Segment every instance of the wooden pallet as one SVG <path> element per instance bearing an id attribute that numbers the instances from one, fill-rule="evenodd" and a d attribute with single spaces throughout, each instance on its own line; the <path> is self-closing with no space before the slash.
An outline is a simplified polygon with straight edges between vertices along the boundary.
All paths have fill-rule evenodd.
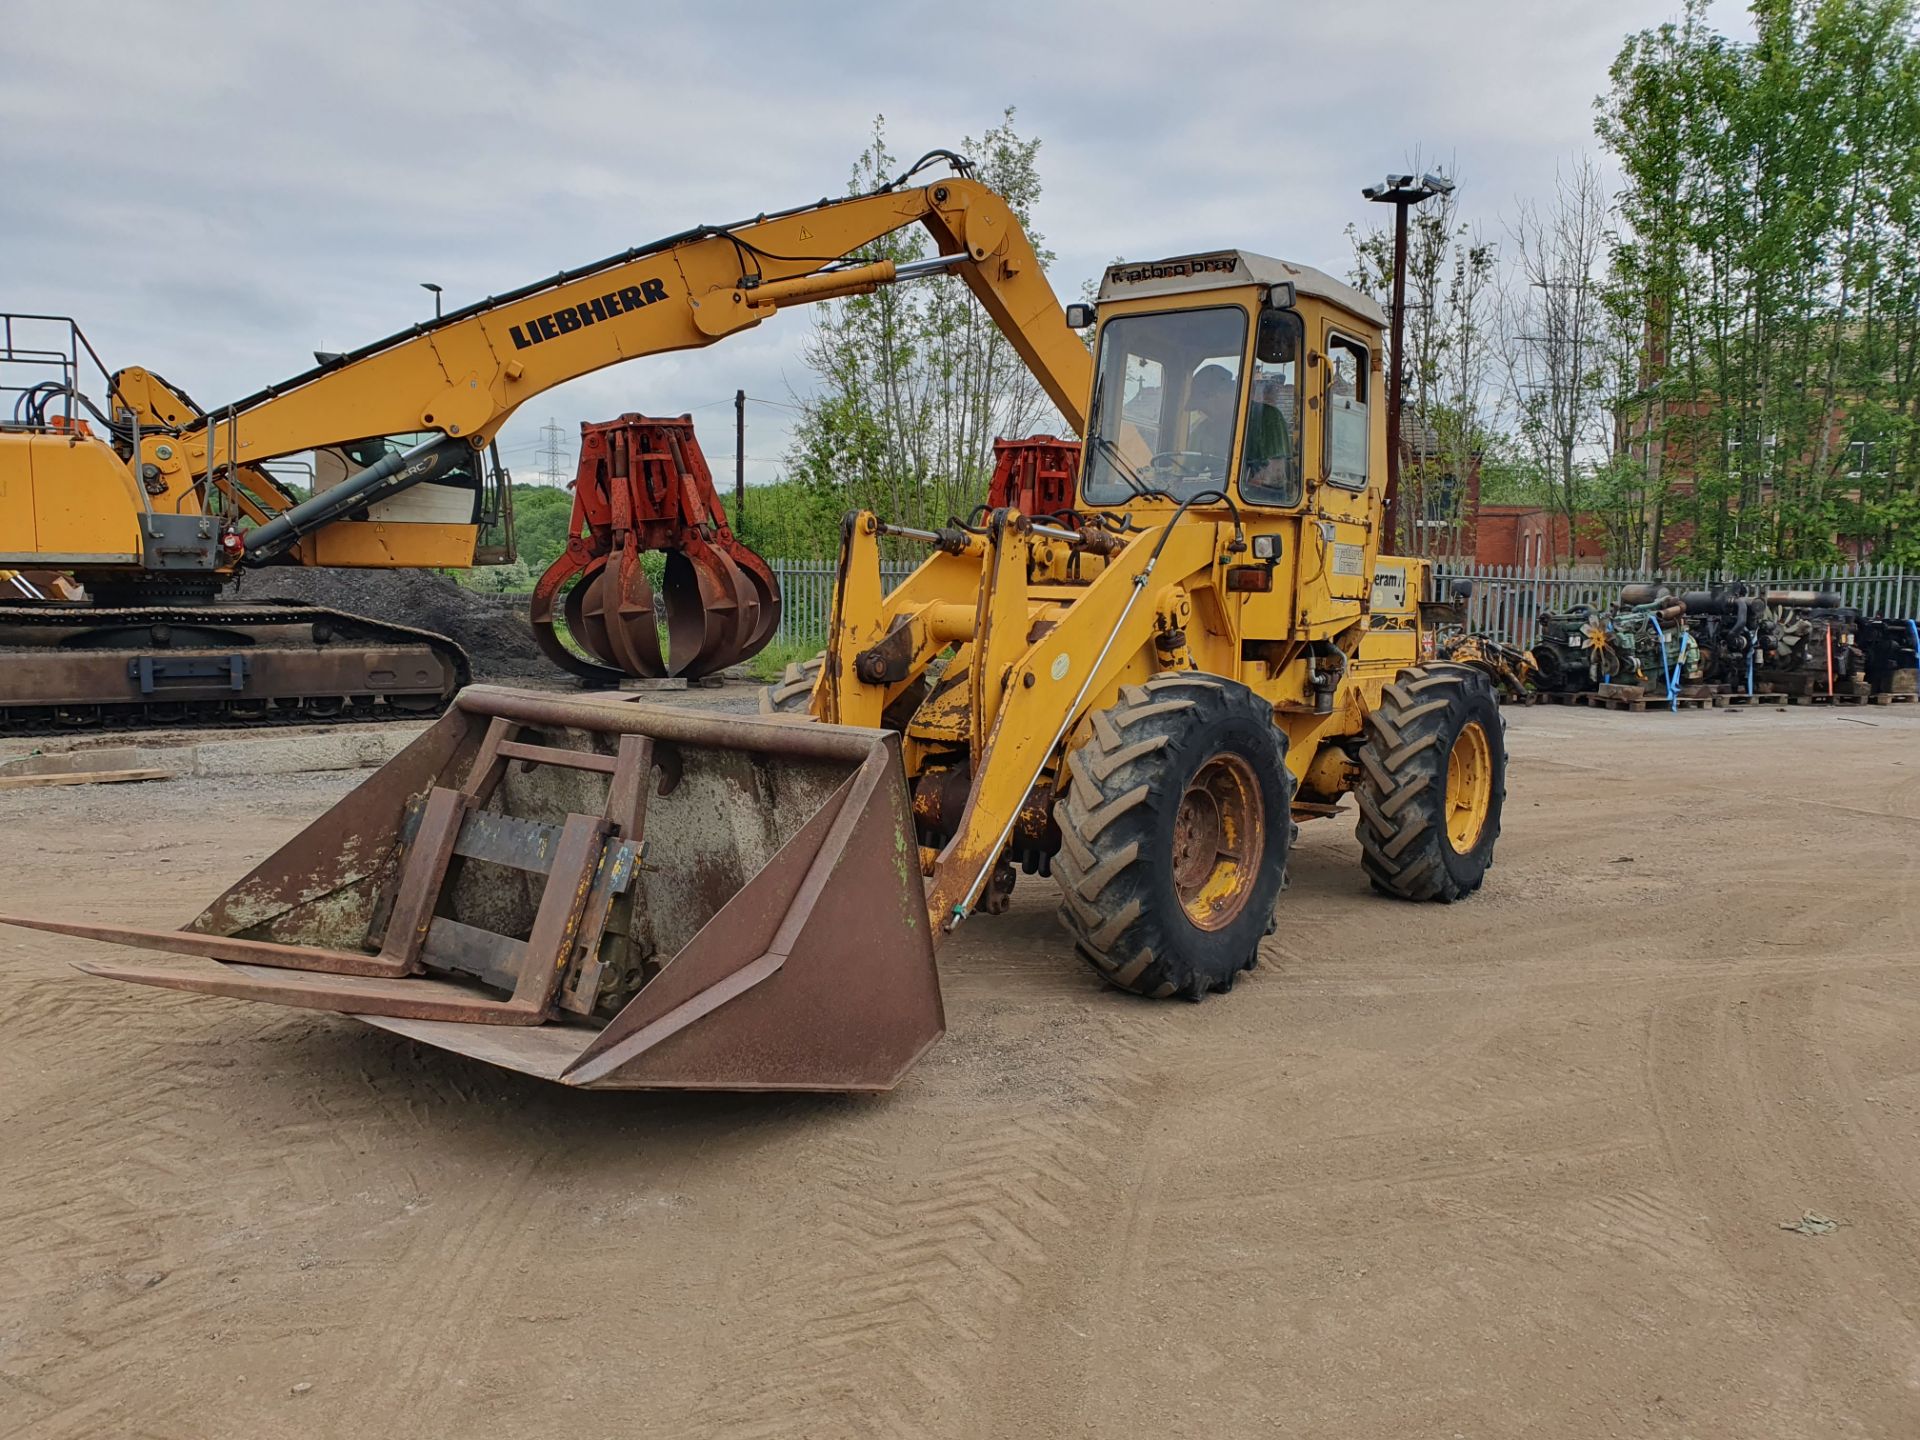
<path id="1" fill-rule="evenodd" d="M 1831 695 L 1826 694 L 1794 695 L 1785 697 L 1793 706 L 1825 705 L 1848 706 L 1859 706 L 1867 704 L 1873 697 L 1866 694 L 1849 694 L 1840 693 Z"/>
<path id="2" fill-rule="evenodd" d="M 1726 703 L 1727 697 L 1715 695 L 1681 695 L 1671 700 L 1663 695 L 1636 695 L 1584 693 L 1570 697 L 1572 703 L 1611 710 L 1637 713 L 1656 710 L 1722 708 Z"/>
<path id="3" fill-rule="evenodd" d="M 1782 694 L 1762 692 L 1749 695 L 1743 692 L 1736 692 L 1725 697 L 1726 703 L 1732 706 L 1785 707 L 1789 697 Z"/>
<path id="4" fill-rule="evenodd" d="M 1920 702 L 1920 695 L 1912 693 L 1889 692 L 1870 695 L 1869 699 L 1872 704 L 1884 706 L 1895 704 L 1908 704 Z"/>

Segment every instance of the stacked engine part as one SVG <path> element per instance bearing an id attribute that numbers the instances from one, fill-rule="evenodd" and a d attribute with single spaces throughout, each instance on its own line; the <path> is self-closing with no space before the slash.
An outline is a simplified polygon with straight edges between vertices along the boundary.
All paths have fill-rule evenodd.
<path id="1" fill-rule="evenodd" d="M 1688 612 L 1684 599 L 1656 586 L 1630 585 L 1623 587 L 1619 604 L 1606 620 L 1607 642 L 1599 658 L 1607 669 L 1602 682 L 1670 692 L 1704 681 L 1702 648 L 1687 624 Z"/>
<path id="2" fill-rule="evenodd" d="M 1539 638 L 1528 653 L 1536 673 L 1535 688 L 1546 692 L 1567 694 L 1591 691 L 1602 681 L 1607 635 L 1604 612 L 1589 605 L 1578 605 L 1563 611 L 1542 611 L 1537 618 Z"/>
<path id="3" fill-rule="evenodd" d="M 779 625 L 779 588 L 767 563 L 734 537 L 688 415 L 666 420 L 630 413 L 610 422 L 584 423 L 567 548 L 537 582 L 531 616 L 537 642 L 554 663 L 588 681 L 612 685 L 625 678 L 700 678 L 750 658 L 764 647 Z M 665 556 L 658 596 L 642 562 L 648 551 Z M 580 652 L 569 647 L 556 631 L 556 611 Z"/>
<path id="4" fill-rule="evenodd" d="M 1749 689 L 1759 665 L 1778 650 L 1778 622 L 1763 596 L 1743 583 L 1736 582 L 1682 593 L 1679 598 L 1684 608 L 1687 626 L 1699 647 L 1701 679 L 1707 684 Z"/>
<path id="5" fill-rule="evenodd" d="M 1807 696 L 1818 694 L 1863 696 L 1869 693 L 1865 655 L 1857 641 L 1858 612 L 1846 607 L 1842 597 L 1829 591 L 1768 589 L 1763 597 L 1772 627 L 1771 644 L 1763 650 L 1756 664 L 1756 682 L 1780 694 Z"/>
<path id="6" fill-rule="evenodd" d="M 1540 676 L 1539 668 L 1530 652 L 1504 643 L 1489 635 L 1468 632 L 1462 625 L 1447 625 L 1440 629 L 1436 638 L 1435 655 L 1438 660 L 1470 666 L 1488 675 L 1502 699 L 1523 699 L 1532 693 Z"/>
<path id="7" fill-rule="evenodd" d="M 1915 684 L 1920 677 L 1920 626 L 1914 620 L 1879 616 L 1859 618 L 1856 634 L 1857 641 L 1864 655 L 1865 671 L 1872 693 L 1913 695 L 1920 687 Z"/>
<path id="8" fill-rule="evenodd" d="M 1537 675 L 1536 688 L 1557 693 L 1586 693 L 1606 684 L 1665 690 L 1701 682 L 1702 649 L 1686 625 L 1686 610 L 1677 597 L 1665 592 L 1648 595 L 1633 594 L 1653 587 L 1628 586 L 1620 605 L 1610 611 L 1583 604 L 1561 612 L 1542 612 L 1538 621 L 1540 637 L 1529 654 Z"/>

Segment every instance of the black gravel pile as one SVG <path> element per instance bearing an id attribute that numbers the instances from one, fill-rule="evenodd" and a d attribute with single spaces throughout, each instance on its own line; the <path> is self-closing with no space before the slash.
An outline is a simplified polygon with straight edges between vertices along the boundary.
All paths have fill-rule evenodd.
<path id="1" fill-rule="evenodd" d="M 299 601 L 439 633 L 452 639 L 468 652 L 476 680 L 554 678 L 560 673 L 537 648 L 529 620 L 527 595 L 495 595 L 470 591 L 444 576 L 424 571 L 278 567 L 247 574 L 225 598 L 253 604 L 274 600 Z"/>

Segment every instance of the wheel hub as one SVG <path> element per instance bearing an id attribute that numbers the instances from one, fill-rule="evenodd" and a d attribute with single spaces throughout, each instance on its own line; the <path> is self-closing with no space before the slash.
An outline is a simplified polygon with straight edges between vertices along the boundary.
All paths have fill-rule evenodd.
<path id="1" fill-rule="evenodd" d="M 1491 804 L 1492 776 L 1491 750 L 1485 731 L 1479 723 L 1473 722 L 1463 727 L 1456 738 L 1448 758 L 1446 792 L 1446 825 L 1449 841 L 1457 854 L 1468 854 L 1479 841 Z"/>
<path id="2" fill-rule="evenodd" d="M 1191 922 L 1203 930 L 1218 930 L 1232 921 L 1244 907 L 1254 886 L 1263 845 L 1263 807 L 1259 785 L 1249 765 L 1237 755 L 1218 754 L 1201 766 L 1187 786 L 1174 819 L 1171 862 L 1175 890 Z"/>

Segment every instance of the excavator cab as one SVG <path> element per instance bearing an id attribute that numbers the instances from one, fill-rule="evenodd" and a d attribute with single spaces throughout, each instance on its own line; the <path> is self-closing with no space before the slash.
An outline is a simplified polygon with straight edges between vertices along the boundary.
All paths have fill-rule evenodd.
<path id="1" fill-rule="evenodd" d="M 513 527 L 511 476 L 501 461 L 496 443 L 483 450 L 454 450 L 430 480 L 355 508 L 307 540 L 314 557 L 305 563 L 347 567 L 392 566 L 391 547 L 364 543 L 369 534 L 388 535 L 390 526 L 473 526 L 472 565 L 508 564 L 516 557 Z M 439 437 L 431 432 L 357 438 L 312 450 L 312 499 L 354 480 L 375 465 L 391 461 Z M 355 526 L 378 527 L 374 532 L 360 531 Z"/>

